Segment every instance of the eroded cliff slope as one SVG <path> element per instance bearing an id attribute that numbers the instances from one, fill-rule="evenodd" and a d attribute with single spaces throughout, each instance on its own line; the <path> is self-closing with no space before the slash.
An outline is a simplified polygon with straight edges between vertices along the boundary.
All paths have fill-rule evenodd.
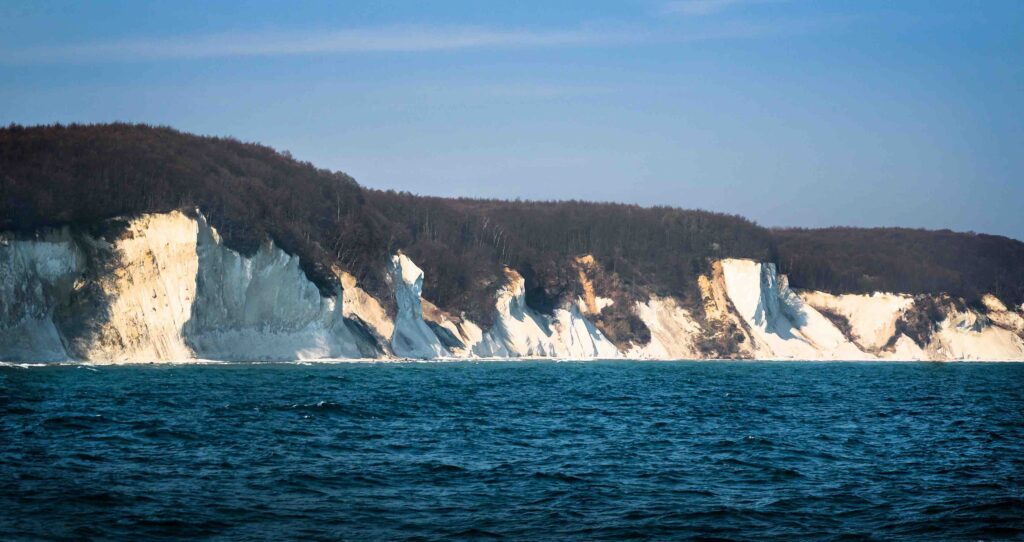
<path id="1" fill-rule="evenodd" d="M 324 170 L 264 146 L 138 124 L 0 127 L 0 357 L 7 359 L 81 359 L 102 362 L 190 359 L 273 359 L 422 357 L 719 358 L 963 358 L 1019 358 L 1024 298 L 1024 242 L 992 235 L 898 228 L 801 230 L 767 229 L 739 216 L 697 210 L 577 201 L 549 202 L 440 198 L 364 188 L 344 173 Z"/>
<path id="2" fill-rule="evenodd" d="M 710 262 L 707 273 L 699 277 L 701 300 L 697 305 L 678 297 L 599 290 L 619 283 L 610 280 L 596 286 L 590 276 L 600 276 L 602 263 L 587 255 L 569 263 L 566 272 L 578 282 L 545 311 L 529 306 L 525 279 L 510 267 L 491 295 L 491 313 L 485 322 L 474 321 L 467 313 L 451 314 L 423 297 L 424 272 L 406 253 L 395 253 L 386 267 L 391 299 L 379 299 L 362 289 L 354 277 L 337 269 L 328 295 L 304 273 L 300 261 L 268 240 L 249 256 L 228 248 L 200 211 L 187 214 L 178 211 L 119 220 L 93 233 L 63 228 L 0 237 L 0 359 L 14 361 L 157 362 L 195 359 L 266 360 L 381 358 L 530 358 L 608 359 L 621 357 L 655 359 L 749 358 L 814 360 L 819 359 L 1024 360 L 1024 313 L 989 294 L 976 307 L 942 293 L 930 296 L 887 293 L 838 295 L 793 289 L 772 263 L 730 258 Z M 620 303 L 631 303 L 626 312 L 639 320 L 649 333 L 612 342 L 600 329 Z"/>

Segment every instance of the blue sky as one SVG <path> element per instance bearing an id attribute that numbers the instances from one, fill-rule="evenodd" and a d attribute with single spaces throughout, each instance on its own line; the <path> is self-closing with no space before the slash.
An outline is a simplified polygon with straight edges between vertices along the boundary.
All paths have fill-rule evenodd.
<path id="1" fill-rule="evenodd" d="M 1024 238 L 1024 1 L 941 1 L 661 0 L 560 2 L 57 2 L 0 1 L 0 123 L 135 121 L 168 125 L 200 134 L 230 135 L 284 149 L 319 166 L 348 172 L 365 185 L 434 195 L 542 199 L 585 199 L 671 205 L 742 214 L 768 226 L 890 225 L 982 231 Z"/>

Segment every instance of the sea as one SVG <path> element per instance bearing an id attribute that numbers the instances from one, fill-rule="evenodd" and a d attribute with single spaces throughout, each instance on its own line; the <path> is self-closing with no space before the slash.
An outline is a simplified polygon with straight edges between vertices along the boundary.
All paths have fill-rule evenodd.
<path id="1" fill-rule="evenodd" d="M 0 540 L 979 540 L 1024 539 L 1024 363 L 489 361 L 401 363 L 246 363 L 108 366 L 0 366 Z"/>

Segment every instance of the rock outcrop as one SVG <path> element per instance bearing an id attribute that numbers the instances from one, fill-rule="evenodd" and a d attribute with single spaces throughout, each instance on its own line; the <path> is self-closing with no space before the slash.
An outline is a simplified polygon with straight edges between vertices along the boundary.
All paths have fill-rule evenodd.
<path id="1" fill-rule="evenodd" d="M 0 359 L 14 361 L 154 362 L 199 359 L 236 360 L 281 360 L 339 358 L 441 358 L 692 359 L 712 358 L 817 359 L 1024 360 L 1024 307 L 1009 307 L 990 294 L 976 307 L 940 294 L 921 296 L 879 292 L 867 295 L 794 290 L 772 264 L 731 258 L 710 263 L 710 272 L 698 279 L 700 303 L 651 294 L 637 300 L 602 282 L 615 298 L 599 296 L 591 275 L 599 267 L 590 255 L 577 258 L 568 272 L 579 276 L 578 296 L 561 300 L 548 314 L 534 309 L 526 301 L 526 280 L 514 269 L 506 268 L 503 283 L 494 294 L 493 323 L 485 328 L 462 314 L 450 314 L 422 297 L 424 273 L 406 254 L 396 253 L 387 265 L 394 315 L 345 271 L 334 268 L 335 292 L 326 296 L 303 272 L 298 258 L 267 241 L 250 255 L 227 248 L 215 229 L 198 213 L 171 212 L 115 221 L 100 234 L 66 228 L 46 230 L 30 236 L 0 235 Z M 596 325 L 609 307 L 628 307 L 650 334 L 618 348 Z"/>
<path id="2" fill-rule="evenodd" d="M 449 357 L 450 353 L 423 318 L 421 295 L 423 282 L 423 272 L 404 254 L 399 253 L 392 258 L 389 270 L 389 275 L 395 294 L 397 313 L 394 319 L 394 331 L 391 340 L 392 351 L 399 357 L 424 358 Z"/>

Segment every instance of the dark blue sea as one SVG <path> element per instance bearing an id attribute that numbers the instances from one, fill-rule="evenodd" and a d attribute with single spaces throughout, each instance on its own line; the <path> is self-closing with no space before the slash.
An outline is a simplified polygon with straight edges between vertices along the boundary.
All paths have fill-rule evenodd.
<path id="1" fill-rule="evenodd" d="M 967 540 L 1024 538 L 1024 364 L 729 362 L 486 362 L 480 363 L 274 364 L 0 367 L 0 540 L 210 539 L 215 540 L 624 540 L 714 539 L 719 540 Z"/>

